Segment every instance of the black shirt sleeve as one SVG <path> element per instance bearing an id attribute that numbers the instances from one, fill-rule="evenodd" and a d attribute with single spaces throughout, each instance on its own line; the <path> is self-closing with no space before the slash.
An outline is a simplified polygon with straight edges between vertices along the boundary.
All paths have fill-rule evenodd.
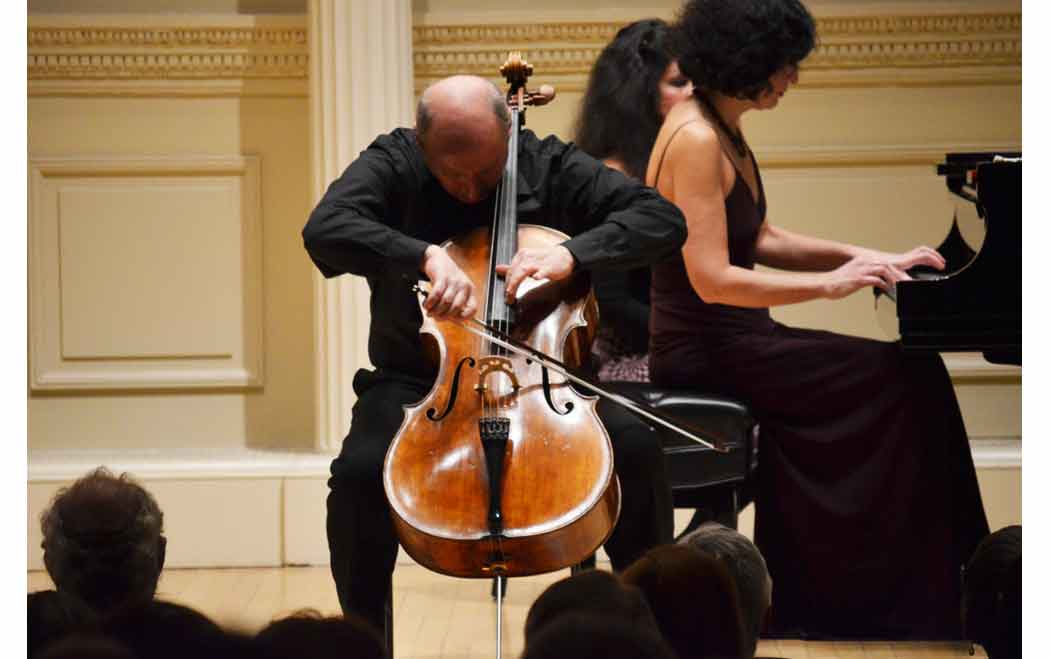
<path id="1" fill-rule="evenodd" d="M 564 243 L 583 269 L 630 269 L 660 261 L 682 247 L 687 236 L 685 220 L 679 209 L 652 189 L 605 165 L 568 143 L 558 158 L 552 160 L 552 197 L 556 203 L 562 203 L 570 218 L 574 218 L 577 225 L 570 233 L 575 236 Z"/>
<path id="2" fill-rule="evenodd" d="M 345 273 L 368 276 L 393 268 L 402 269 L 407 273 L 418 273 L 428 243 L 398 231 L 404 214 L 404 200 L 412 198 L 418 191 L 421 176 L 413 167 L 407 149 L 412 134 L 396 131 L 392 134 L 380 136 L 331 185 L 310 216 L 302 233 L 306 250 L 324 277 L 333 277 Z"/>

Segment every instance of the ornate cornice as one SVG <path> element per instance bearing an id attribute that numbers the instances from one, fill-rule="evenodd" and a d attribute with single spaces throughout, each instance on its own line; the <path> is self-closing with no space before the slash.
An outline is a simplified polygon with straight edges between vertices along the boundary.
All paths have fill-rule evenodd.
<path id="1" fill-rule="evenodd" d="M 819 46 L 804 65 L 803 85 L 951 84 L 1010 83 L 1020 81 L 1021 47 L 1021 15 L 1017 13 L 828 17 L 818 19 Z M 414 28 L 414 66 L 418 86 L 452 73 L 472 73 L 492 77 L 509 49 L 520 49 L 545 76 L 562 77 L 562 88 L 580 88 L 598 53 L 624 23 L 618 22 L 457 25 L 419 25 Z M 903 69 L 910 70 L 901 76 L 894 72 Z M 927 70 L 918 76 L 914 69 Z"/>
<path id="2" fill-rule="evenodd" d="M 306 95 L 309 64 L 308 31 L 303 17 L 275 25 L 207 23 L 141 26 L 128 19 L 84 25 L 31 18 L 28 33 L 28 78 L 30 94 L 99 94 Z M 1021 78 L 1021 13 L 960 14 L 818 17 L 819 46 L 803 66 L 802 86 L 844 86 L 986 84 L 1019 83 Z M 416 25 L 413 29 L 413 61 L 417 88 L 451 73 L 472 73 L 492 77 L 510 49 L 521 49 L 532 63 L 563 90 L 581 89 L 597 55 L 624 21 L 576 22 Z"/>
<path id="3" fill-rule="evenodd" d="M 151 94 L 160 93 L 219 95 L 231 94 L 305 95 L 309 55 L 306 25 L 190 26 L 115 26 L 31 25 L 28 31 L 28 78 L 30 94 Z"/>

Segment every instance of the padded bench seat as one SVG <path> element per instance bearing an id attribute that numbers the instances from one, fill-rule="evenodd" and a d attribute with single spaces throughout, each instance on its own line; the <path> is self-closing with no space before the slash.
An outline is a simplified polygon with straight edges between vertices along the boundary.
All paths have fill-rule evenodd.
<path id="1" fill-rule="evenodd" d="M 704 446 L 658 424 L 652 426 L 661 433 L 667 466 L 676 508 L 697 508 L 699 513 L 691 527 L 711 518 L 736 529 L 737 513 L 752 500 L 752 484 L 758 460 L 758 424 L 747 407 L 738 401 L 693 390 L 661 388 L 645 383 L 625 382 L 609 382 L 604 385 L 613 391 L 649 405 L 664 414 L 720 439 L 729 452 L 723 453 Z"/>

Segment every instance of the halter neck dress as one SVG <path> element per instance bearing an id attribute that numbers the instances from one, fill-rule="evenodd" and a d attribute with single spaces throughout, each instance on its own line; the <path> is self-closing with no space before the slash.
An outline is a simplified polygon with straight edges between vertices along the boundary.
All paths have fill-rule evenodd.
<path id="1" fill-rule="evenodd" d="M 771 635 L 810 638 L 960 638 L 960 570 L 988 530 L 967 435 L 950 378 L 939 355 L 906 355 L 897 344 L 786 326 L 772 319 L 767 308 L 746 308 L 705 302 L 691 287 L 681 254 L 652 268 L 650 377 L 657 386 L 683 387 L 728 395 L 748 403 L 760 424 L 756 503 L 755 539 L 774 578 Z M 730 263 L 749 270 L 755 268 L 757 235 L 766 215 L 765 194 L 755 162 L 759 196 L 755 200 L 739 171 L 725 203 Z"/>

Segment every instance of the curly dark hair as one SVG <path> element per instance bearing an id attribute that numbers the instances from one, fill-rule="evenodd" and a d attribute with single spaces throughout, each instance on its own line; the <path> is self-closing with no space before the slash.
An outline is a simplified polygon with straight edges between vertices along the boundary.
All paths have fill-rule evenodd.
<path id="1" fill-rule="evenodd" d="M 799 0 L 690 0 L 682 9 L 674 26 L 674 39 L 679 58 L 679 68 L 698 90 L 718 92 L 734 98 L 755 100 L 763 93 L 771 89 L 768 78 L 784 67 L 800 63 L 816 45 L 816 29 L 813 17 Z"/>
<path id="2" fill-rule="evenodd" d="M 45 567 L 59 591 L 76 597 L 99 613 L 106 613 L 122 606 L 150 600 L 154 595 L 164 559 L 163 515 L 153 496 L 125 474 L 118 478 L 101 466 L 58 492 L 49 507 L 41 516 Z"/>
<path id="3" fill-rule="evenodd" d="M 669 65 L 675 58 L 671 46 L 670 27 L 665 21 L 653 18 L 636 21 L 622 28 L 599 55 L 590 74 L 588 84 L 575 122 L 574 139 L 580 149 L 598 159 L 614 157 L 622 161 L 628 174 L 640 180 L 644 180 L 651 150 L 663 120 L 660 111 L 659 81 Z"/>

